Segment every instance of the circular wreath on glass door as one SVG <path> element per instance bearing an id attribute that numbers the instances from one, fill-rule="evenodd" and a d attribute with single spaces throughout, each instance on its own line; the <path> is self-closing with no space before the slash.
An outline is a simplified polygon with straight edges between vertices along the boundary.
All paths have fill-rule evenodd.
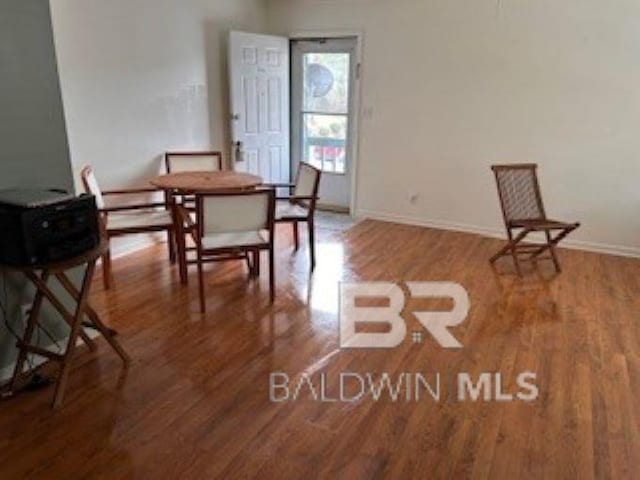
<path id="1" fill-rule="evenodd" d="M 312 96 L 317 98 L 326 96 L 331 90 L 334 84 L 334 76 L 330 69 L 329 69 L 323 65 L 317 63 L 313 63 L 306 66 L 307 72 L 306 81 L 308 90 L 312 95 Z"/>

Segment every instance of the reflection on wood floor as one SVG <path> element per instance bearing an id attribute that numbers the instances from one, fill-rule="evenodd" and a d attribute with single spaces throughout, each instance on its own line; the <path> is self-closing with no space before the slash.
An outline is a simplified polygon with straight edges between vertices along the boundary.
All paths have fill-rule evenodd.
<path id="1" fill-rule="evenodd" d="M 365 220 L 346 232 L 319 230 L 318 267 L 309 277 L 305 242 L 298 253 L 292 252 L 290 232 L 280 230 L 277 243 L 277 297 L 273 308 L 269 306 L 267 278 L 249 282 L 242 262 L 209 266 L 206 276 L 209 314 L 199 315 L 195 271 L 187 288 L 180 286 L 175 269 L 169 268 L 164 248 L 154 247 L 114 262 L 115 287 L 106 293 L 96 281 L 92 302 L 107 324 L 117 329 L 133 363 L 125 373 L 118 358 L 103 343 L 96 354 L 80 353 L 71 372 L 64 408 L 54 413 L 49 407 L 51 390 L 28 393 L 0 404 L 0 478 L 350 478 L 585 478 L 632 477 L 640 462 L 640 354 L 639 321 L 640 261 L 560 249 L 564 273 L 557 277 L 550 262 L 526 268 L 524 280 L 516 277 L 507 258 L 493 271 L 487 261 L 501 242 L 477 236 Z M 421 344 L 408 339 L 394 350 L 338 350 L 338 282 L 347 280 L 442 280 L 459 282 L 470 292 L 471 310 L 466 322 L 451 330 L 464 346 L 461 350 L 443 350 L 427 334 Z M 284 372 L 296 379 L 304 372 L 327 375 L 331 395 L 336 393 L 335 379 L 344 371 L 398 374 L 402 372 L 440 372 L 447 378 L 454 373 L 501 372 L 504 390 L 513 390 L 517 372 L 536 371 L 540 396 L 534 402 L 437 401 L 428 398 L 409 402 L 366 397 L 357 402 L 319 403 L 305 393 L 296 402 L 272 403 L 269 398 L 269 373 Z M 409 333 L 422 328 L 408 312 L 425 306 L 415 299 L 405 309 Z"/>

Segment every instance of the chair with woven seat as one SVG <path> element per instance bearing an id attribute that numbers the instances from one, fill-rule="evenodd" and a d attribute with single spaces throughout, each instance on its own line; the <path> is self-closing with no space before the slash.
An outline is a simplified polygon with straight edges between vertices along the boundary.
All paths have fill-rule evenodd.
<path id="1" fill-rule="evenodd" d="M 515 264 L 516 272 L 522 276 L 519 260 L 519 256 L 528 255 L 529 260 L 536 261 L 544 252 L 549 251 L 556 270 L 559 274 L 561 269 L 555 248 L 568 234 L 579 227 L 580 223 L 569 223 L 547 219 L 544 208 L 537 176 L 537 164 L 531 164 L 493 165 L 492 167 L 496 180 L 508 241 L 506 245 L 489 260 L 493 263 L 503 256 L 511 256 Z M 546 243 L 523 243 L 528 234 L 537 232 L 545 233 Z"/>
<path id="2" fill-rule="evenodd" d="M 270 301 L 273 302 L 275 296 L 274 235 L 275 192 L 271 189 L 260 189 L 256 190 L 222 193 L 196 194 L 196 214 L 197 220 L 194 226 L 197 233 L 195 237 L 197 253 L 200 307 L 202 313 L 206 313 L 206 303 L 203 267 L 205 263 L 245 259 L 250 255 L 251 259 L 249 273 L 251 277 L 258 277 L 260 272 L 260 252 L 267 249 L 269 257 L 269 281 Z"/>
<path id="3" fill-rule="evenodd" d="M 293 228 L 294 246 L 295 250 L 299 250 L 299 223 L 307 223 L 309 240 L 311 271 L 315 268 L 316 261 L 315 248 L 315 212 L 321 175 L 321 171 L 308 163 L 300 162 L 295 183 L 291 184 L 271 184 L 272 187 L 289 189 L 289 196 L 277 197 L 275 223 L 291 223 Z"/>
<path id="4" fill-rule="evenodd" d="M 105 197 L 122 197 L 163 192 L 155 188 L 139 188 L 122 190 L 102 191 L 98 183 L 93 170 L 90 166 L 85 166 L 81 172 L 81 177 L 85 191 L 95 196 L 97 208 L 100 214 L 100 225 L 104 236 L 109 242 L 111 238 L 126 235 L 167 231 L 170 261 L 174 264 L 176 257 L 175 234 L 173 217 L 169 205 L 166 201 L 160 202 L 148 202 L 106 207 Z M 110 289 L 112 273 L 110 252 L 109 250 L 102 256 L 103 272 L 103 281 L 106 289 Z"/>

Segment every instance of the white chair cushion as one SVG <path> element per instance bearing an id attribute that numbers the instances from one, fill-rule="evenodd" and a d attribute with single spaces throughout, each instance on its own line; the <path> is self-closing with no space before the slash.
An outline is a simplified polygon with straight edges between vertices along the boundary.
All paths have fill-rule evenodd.
<path id="1" fill-rule="evenodd" d="M 297 217 L 306 218 L 308 215 L 308 210 L 304 208 L 299 205 L 290 203 L 289 201 L 278 201 L 276 204 L 276 209 L 275 218 L 278 219 Z"/>
<path id="2" fill-rule="evenodd" d="M 162 211 L 151 211 L 129 212 L 114 212 L 108 214 L 107 230 L 127 229 L 143 227 L 149 227 L 169 225 L 173 223 L 172 216 L 169 211 L 164 210 Z"/>
<path id="3" fill-rule="evenodd" d="M 270 191 L 257 191 L 251 193 L 235 195 L 205 196 L 202 201 L 202 210 L 203 231 L 205 236 L 221 233 L 251 231 L 258 231 L 267 228 L 269 199 Z"/>
<path id="4" fill-rule="evenodd" d="M 209 250 L 223 248 L 229 248 L 269 243 L 269 236 L 267 231 L 238 231 L 238 232 L 218 233 L 203 236 L 202 241 L 202 245 L 205 250 Z"/>

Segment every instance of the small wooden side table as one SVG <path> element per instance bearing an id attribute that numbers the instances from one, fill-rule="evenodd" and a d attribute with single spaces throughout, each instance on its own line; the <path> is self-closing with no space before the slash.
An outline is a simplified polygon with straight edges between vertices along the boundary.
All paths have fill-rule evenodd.
<path id="1" fill-rule="evenodd" d="M 115 332 L 104 325 L 95 310 L 87 303 L 97 259 L 105 253 L 109 246 L 103 241 L 99 246 L 76 257 L 61 262 L 23 267 L 0 265 L 0 269 L 21 272 L 35 286 L 36 291 L 23 337 L 17 344 L 19 352 L 10 387 L 12 394 L 16 393 L 25 362 L 29 353 L 35 354 L 59 363 L 60 369 L 54 393 L 53 408 L 61 407 L 78 336 L 86 343 L 90 350 L 94 351 L 96 346 L 83 330 L 83 325 L 97 330 L 120 357 L 126 366 L 130 361 L 128 356 L 114 336 Z M 37 328 L 42 304 L 45 297 L 67 322 L 71 329 L 67 345 L 63 353 L 52 352 L 30 343 L 35 330 Z M 47 285 L 47 280 L 53 275 L 76 302 L 76 307 L 74 313 L 69 312 L 61 301 Z M 87 265 L 79 291 L 66 274 L 69 269 Z M 85 314 L 88 320 L 84 322 Z"/>

